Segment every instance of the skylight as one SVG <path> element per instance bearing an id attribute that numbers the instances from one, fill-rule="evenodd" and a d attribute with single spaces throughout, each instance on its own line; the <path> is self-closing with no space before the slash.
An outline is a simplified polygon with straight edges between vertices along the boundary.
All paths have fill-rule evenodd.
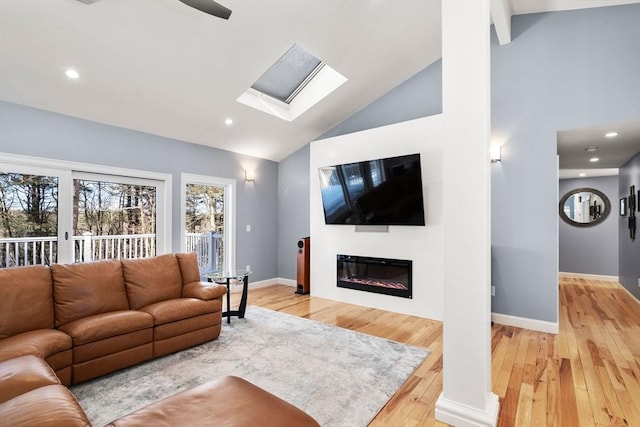
<path id="1" fill-rule="evenodd" d="M 296 44 L 295 44 L 281 57 L 257 80 L 250 87 L 283 102 L 289 104 L 320 69 L 323 65 L 322 61 Z"/>
<path id="2" fill-rule="evenodd" d="M 347 78 L 295 43 L 287 52 L 283 55 L 257 80 L 236 100 L 241 103 L 287 121 L 292 121 L 315 105 L 347 81 Z"/>

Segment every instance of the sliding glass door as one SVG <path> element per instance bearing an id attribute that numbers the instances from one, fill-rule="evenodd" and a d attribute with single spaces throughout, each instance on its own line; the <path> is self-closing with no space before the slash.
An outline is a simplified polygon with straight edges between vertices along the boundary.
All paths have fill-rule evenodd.
<path id="1" fill-rule="evenodd" d="M 3 154 L 0 163 L 0 268 L 29 265 L 47 265 L 58 263 L 86 262 L 105 259 L 144 258 L 170 252 L 170 175 L 85 164 L 15 156 L 15 162 L 10 161 L 12 156 Z"/>

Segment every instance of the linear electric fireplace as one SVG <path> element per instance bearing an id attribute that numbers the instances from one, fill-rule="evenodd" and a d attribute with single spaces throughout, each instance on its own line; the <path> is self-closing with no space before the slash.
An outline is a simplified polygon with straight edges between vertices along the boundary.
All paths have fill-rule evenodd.
<path id="1" fill-rule="evenodd" d="M 412 260 L 404 260 L 344 255 L 338 254 L 337 259 L 337 283 L 338 287 L 365 291 L 408 298 L 412 298 Z"/>

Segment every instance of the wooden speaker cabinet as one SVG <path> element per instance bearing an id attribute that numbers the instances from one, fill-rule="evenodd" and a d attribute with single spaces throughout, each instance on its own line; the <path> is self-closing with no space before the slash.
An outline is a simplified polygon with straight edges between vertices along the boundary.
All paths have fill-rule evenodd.
<path id="1" fill-rule="evenodd" d="M 297 285 L 296 294 L 308 294 L 310 291 L 310 237 L 304 237 L 299 240 L 297 244 L 298 248 L 297 255 Z"/>

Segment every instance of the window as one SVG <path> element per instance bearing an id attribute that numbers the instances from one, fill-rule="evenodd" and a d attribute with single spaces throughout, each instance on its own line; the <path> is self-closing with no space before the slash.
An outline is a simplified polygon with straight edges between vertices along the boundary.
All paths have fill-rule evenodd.
<path id="1" fill-rule="evenodd" d="M 323 66 L 323 62 L 296 44 L 295 44 L 262 75 L 251 87 L 256 90 L 288 104 L 292 101 L 295 97 Z"/>
<path id="2" fill-rule="evenodd" d="M 294 120 L 343 84 L 348 80 L 328 65 L 295 43 L 290 49 L 286 52 L 259 78 L 242 94 L 238 97 L 237 101 L 243 104 L 288 121 Z"/>
<path id="3" fill-rule="evenodd" d="M 58 199 L 59 177 L 54 175 L 46 175 L 9 172 L 7 168 L 0 172 L 0 267 L 7 267 L 42 264 L 47 266 L 58 261 Z"/>
<path id="4" fill-rule="evenodd" d="M 3 153 L 0 170 L 0 268 L 25 265 L 78 262 L 114 258 L 136 258 L 171 252 L 170 211 L 171 175 L 166 174 L 8 154 Z"/>
<path id="5" fill-rule="evenodd" d="M 181 247 L 184 252 L 196 252 L 200 271 L 209 271 L 232 270 L 235 263 L 234 213 L 235 209 L 235 180 L 190 174 L 182 174 L 182 240 Z"/>
<path id="6" fill-rule="evenodd" d="M 106 259 L 137 258 L 148 258 L 156 255 L 157 181 L 132 178 L 79 173 L 74 173 L 73 188 L 73 228 L 74 258 L 76 262 Z"/>

